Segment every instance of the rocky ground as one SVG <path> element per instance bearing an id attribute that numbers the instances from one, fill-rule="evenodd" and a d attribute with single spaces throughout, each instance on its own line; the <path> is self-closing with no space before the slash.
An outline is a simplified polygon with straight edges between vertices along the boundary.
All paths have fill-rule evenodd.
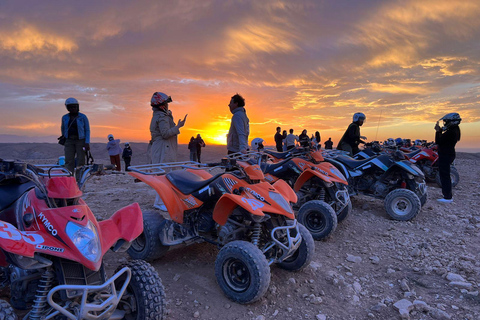
<path id="1" fill-rule="evenodd" d="M 216 283 L 214 272 L 214 264 L 218 249 L 211 244 L 199 244 L 170 251 L 167 255 L 153 264 L 163 281 L 167 294 L 169 319 L 338 319 L 480 319 L 480 214 L 478 210 L 480 202 L 480 154 L 459 154 L 456 163 L 460 176 L 460 182 L 454 191 L 454 204 L 440 204 L 435 201 L 441 194 L 441 190 L 431 183 L 428 189 L 429 199 L 420 214 L 410 222 L 391 221 L 384 211 L 382 201 L 362 196 L 353 198 L 353 212 L 337 229 L 333 236 L 325 241 L 317 242 L 315 256 L 309 267 L 299 273 L 291 273 L 273 266 L 270 289 L 264 298 L 252 305 L 241 305 L 231 302 L 225 297 Z M 119 208 L 138 201 L 143 210 L 153 210 L 154 191 L 142 183 L 137 183 L 128 175 L 109 175 L 93 179 L 86 187 L 84 198 L 99 219 L 107 218 Z M 108 253 L 104 260 L 111 273 L 120 263 L 129 259 L 128 255 Z M 206 160 L 217 158 L 220 154 L 204 152 Z"/>

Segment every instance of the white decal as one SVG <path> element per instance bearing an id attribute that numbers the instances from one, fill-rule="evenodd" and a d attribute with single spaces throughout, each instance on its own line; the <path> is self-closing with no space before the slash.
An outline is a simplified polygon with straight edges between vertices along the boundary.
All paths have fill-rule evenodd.
<path id="1" fill-rule="evenodd" d="M 242 201 L 245 203 L 249 204 L 252 208 L 252 210 L 255 210 L 264 207 L 264 204 L 261 202 L 255 199 L 252 199 L 242 198 Z"/>
<path id="2" fill-rule="evenodd" d="M 55 236 L 59 233 L 57 231 L 45 216 L 43 213 L 41 213 L 37 216 L 40 218 L 44 225 L 47 230 L 50 231 L 53 236 Z"/>
<path id="3" fill-rule="evenodd" d="M 262 201 L 265 201 L 265 198 L 259 194 L 255 191 L 248 187 L 244 189 L 249 192 L 253 195 L 258 199 Z"/>
<path id="4" fill-rule="evenodd" d="M 45 242 L 44 241 L 43 237 L 41 235 L 24 232 L 17 229 L 12 225 L 8 223 L 4 222 L 0 222 L 0 238 L 6 239 L 15 240 L 17 241 L 22 239 L 26 242 L 33 245 L 41 243 Z"/>
<path id="5" fill-rule="evenodd" d="M 57 252 L 61 253 L 65 251 L 64 250 L 63 248 L 59 248 L 45 245 L 36 245 L 36 249 L 46 250 L 50 251 Z"/>

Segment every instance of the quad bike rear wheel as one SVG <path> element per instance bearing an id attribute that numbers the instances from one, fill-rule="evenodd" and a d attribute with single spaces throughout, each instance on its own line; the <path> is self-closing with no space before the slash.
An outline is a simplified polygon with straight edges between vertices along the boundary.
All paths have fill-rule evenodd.
<path id="1" fill-rule="evenodd" d="M 307 202 L 299 209 L 298 213 L 297 218 L 300 223 L 305 226 L 307 230 L 311 233 L 314 240 L 321 240 L 326 238 L 333 233 L 337 226 L 337 216 L 335 212 L 332 207 L 325 202 L 320 200 L 312 200 Z"/>
<path id="2" fill-rule="evenodd" d="M 249 242 L 237 240 L 229 243 L 222 248 L 218 254 L 215 263 L 215 274 L 220 287 L 228 298 L 233 301 L 242 304 L 247 304 L 259 300 L 266 292 L 270 283 L 270 268 L 264 255 L 260 249 L 253 244 Z"/>
<path id="3" fill-rule="evenodd" d="M 117 307 L 118 310 L 125 311 L 124 320 L 143 320 L 164 319 L 166 311 L 165 302 L 166 304 L 164 287 L 158 274 L 150 264 L 142 260 L 132 260 L 118 267 L 116 271 L 117 272 L 124 267 L 129 267 L 132 274 L 130 281 L 122 298 Z M 126 277 L 126 275 L 116 280 L 117 290 L 121 287 Z"/>
<path id="4" fill-rule="evenodd" d="M 390 192 L 386 197 L 384 201 L 385 210 L 390 217 L 396 220 L 403 221 L 407 221 L 413 219 L 419 212 L 421 208 L 421 202 L 417 195 L 413 191 L 406 189 L 396 189 Z"/>
<path id="5" fill-rule="evenodd" d="M 132 243 L 127 252 L 134 259 L 139 259 L 147 261 L 152 261 L 164 256 L 169 249 L 169 246 L 164 246 L 160 240 L 159 235 L 164 218 L 156 211 L 145 211 L 143 214 L 143 220 L 144 230 Z"/>
<path id="6" fill-rule="evenodd" d="M 450 174 L 452 186 L 453 189 L 458 183 L 460 178 L 459 175 L 459 174 L 456 168 L 452 166 L 451 168 L 450 166 Z M 438 170 L 435 176 L 435 181 L 440 188 L 442 186 L 439 173 Z"/>
<path id="7" fill-rule="evenodd" d="M 301 224 L 299 222 L 299 230 L 302 237 L 302 241 L 300 245 L 294 254 L 278 264 L 279 267 L 289 271 L 299 271 L 303 269 L 308 266 L 313 258 L 315 250 L 315 244 L 312 236 L 308 230 Z"/>
<path id="8" fill-rule="evenodd" d="M 17 320 L 18 318 L 13 308 L 8 302 L 4 300 L 0 300 L 0 319 L 5 320 Z"/>

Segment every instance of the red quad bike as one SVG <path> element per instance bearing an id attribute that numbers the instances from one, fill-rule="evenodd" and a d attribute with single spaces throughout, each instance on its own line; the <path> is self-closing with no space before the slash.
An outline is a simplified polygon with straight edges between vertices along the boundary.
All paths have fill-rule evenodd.
<path id="1" fill-rule="evenodd" d="M 415 164 L 421 169 L 425 176 L 428 181 L 435 181 L 437 185 L 441 187 L 441 183 L 440 179 L 438 163 L 438 154 L 436 150 L 436 145 L 431 145 L 429 146 L 425 146 L 418 150 L 413 150 L 406 148 L 400 148 L 405 154 L 406 159 Z M 459 180 L 459 174 L 456 168 L 452 165 L 450 169 L 450 175 L 452 183 L 452 187 L 454 187 L 458 184 Z"/>
<path id="2" fill-rule="evenodd" d="M 297 153 L 297 157 L 291 157 L 276 163 L 261 162 L 261 168 L 264 173 L 266 181 L 273 183 L 281 179 L 285 181 L 293 188 L 296 193 L 299 201 L 294 205 L 294 209 L 298 211 L 297 218 L 310 232 L 315 240 L 322 240 L 332 234 L 336 227 L 338 222 L 343 221 L 352 210 L 352 206 L 347 188 L 348 184 L 345 178 L 336 167 L 329 163 L 324 162 L 320 151 L 312 150 L 305 150 L 304 154 Z M 266 151 L 268 155 L 278 155 L 274 152 Z"/>
<path id="3" fill-rule="evenodd" d="M 133 259 L 153 260 L 161 257 L 174 245 L 196 243 L 206 241 L 221 247 L 215 262 L 215 274 L 220 287 L 229 299 L 242 304 L 251 303 L 261 298 L 267 291 L 270 281 L 270 265 L 275 263 L 281 268 L 292 271 L 301 270 L 309 264 L 313 256 L 315 247 L 312 237 L 305 227 L 296 221 L 290 202 L 296 202 L 297 198 L 294 192 L 282 179 L 272 185 L 263 181 L 264 177 L 259 166 L 249 166 L 245 169 L 237 163 L 224 159 L 221 166 L 226 171 L 213 176 L 208 170 L 193 166 L 201 164 L 191 162 L 130 166 L 130 175 L 152 187 L 162 199 L 167 209 L 170 219 L 165 219 L 156 211 L 144 211 L 144 233 L 133 242 L 128 252 Z M 164 169 L 176 168 L 184 168 L 165 174 Z"/>
<path id="4" fill-rule="evenodd" d="M 20 162 L 0 160 L 0 279 L 2 288 L 10 288 L 10 303 L 0 299 L 0 319 L 17 319 L 12 307 L 29 311 L 23 319 L 162 319 L 164 315 L 164 291 L 160 278 L 152 266 L 142 260 L 134 260 L 118 267 L 114 275 L 107 280 L 102 257 L 110 248 L 115 252 L 125 251 L 136 237 L 142 233 L 143 225 L 141 211 L 137 202 L 119 210 L 109 219 L 98 222 L 86 203 L 81 199 L 82 193 L 71 173 L 63 167 L 51 167 L 47 170 Z M 102 164 L 82 167 L 80 185 L 84 184 L 90 177 L 106 173 Z"/>

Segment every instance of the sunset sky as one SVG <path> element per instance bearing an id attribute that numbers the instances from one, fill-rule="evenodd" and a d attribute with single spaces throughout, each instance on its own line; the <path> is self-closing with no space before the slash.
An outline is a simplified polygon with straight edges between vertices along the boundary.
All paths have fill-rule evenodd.
<path id="1" fill-rule="evenodd" d="M 384 140 L 390 137 L 433 140 L 435 121 L 446 113 L 459 112 L 462 118 L 462 139 L 458 147 L 480 149 L 480 0 L 448 0 L 396 1 L 392 0 L 288 1 L 179 0 L 175 1 L 0 1 L 0 143 L 21 136 L 26 143 L 45 136 L 45 141 L 55 143 L 60 133 L 60 118 L 66 111 L 63 101 L 70 96 L 80 100 L 80 112 L 85 113 L 90 121 L 93 142 L 106 142 L 109 133 L 124 141 L 146 141 L 150 140 L 149 125 L 152 112 L 149 103 L 153 92 L 160 91 L 172 96 L 170 107 L 176 120 L 188 114 L 186 124 L 178 138 L 180 143 L 187 143 L 191 136 L 201 133 L 207 144 L 225 144 L 231 116 L 227 106 L 231 96 L 238 92 L 245 97 L 247 113 L 250 119 L 250 140 L 260 136 L 272 145 L 276 126 L 286 129 L 294 128 L 296 135 L 306 128 L 309 135 L 319 130 L 324 141 L 330 137 L 337 143 L 355 112 L 363 112 L 368 116 L 361 133 L 371 140 Z"/>

